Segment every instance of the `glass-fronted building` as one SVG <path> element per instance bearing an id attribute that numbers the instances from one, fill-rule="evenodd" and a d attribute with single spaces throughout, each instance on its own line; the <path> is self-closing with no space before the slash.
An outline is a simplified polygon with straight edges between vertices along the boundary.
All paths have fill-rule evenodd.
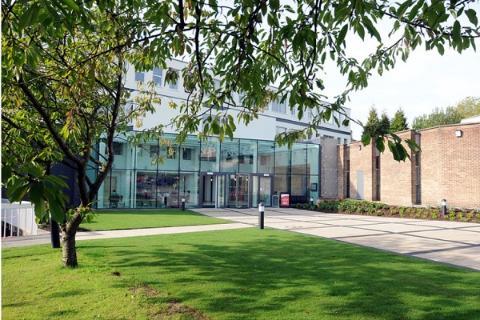
<path id="1" fill-rule="evenodd" d="M 97 208 L 158 208 L 179 207 L 184 197 L 187 207 L 232 207 L 236 208 L 255 207 L 262 201 L 268 206 L 277 206 L 280 193 L 290 193 L 291 203 L 305 203 L 311 198 L 316 200 L 319 195 L 319 165 L 320 145 L 312 143 L 295 143 L 290 149 L 286 146 L 278 146 L 272 141 L 245 139 L 225 139 L 221 142 L 216 138 L 201 140 L 194 136 L 190 136 L 181 144 L 177 144 L 175 134 L 166 134 L 161 139 L 140 144 L 129 143 L 127 139 L 117 139 L 114 144 L 115 157 L 112 169 L 98 193 Z M 106 147 L 100 143 L 99 150 L 104 152 Z"/>

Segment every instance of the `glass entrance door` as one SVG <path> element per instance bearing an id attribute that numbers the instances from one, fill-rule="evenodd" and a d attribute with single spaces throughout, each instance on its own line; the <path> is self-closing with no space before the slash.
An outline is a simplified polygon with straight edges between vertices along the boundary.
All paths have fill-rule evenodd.
<path id="1" fill-rule="evenodd" d="M 216 197 L 216 180 L 214 175 L 201 175 L 200 183 L 201 185 L 201 203 L 203 207 L 215 207 Z"/>
<path id="2" fill-rule="evenodd" d="M 249 207 L 250 194 L 249 177 L 248 175 L 238 175 L 232 174 L 228 176 L 227 183 L 228 183 L 227 188 L 228 195 L 227 200 L 227 206 L 234 208 L 245 208 Z"/>
<path id="3" fill-rule="evenodd" d="M 271 206 L 271 177 L 269 176 L 252 176 L 252 201 L 251 205 L 254 207 L 258 206 L 258 203 L 263 202 L 265 206 Z"/>

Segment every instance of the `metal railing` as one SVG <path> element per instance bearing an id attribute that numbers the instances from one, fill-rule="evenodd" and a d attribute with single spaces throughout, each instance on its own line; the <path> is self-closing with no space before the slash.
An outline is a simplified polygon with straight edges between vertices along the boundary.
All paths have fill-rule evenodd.
<path id="1" fill-rule="evenodd" d="M 25 202 L 19 203 L 1 203 L 1 236 L 4 237 L 20 236 L 33 235 L 37 235 L 38 231 L 38 227 L 35 220 L 34 206 L 29 202 Z"/>

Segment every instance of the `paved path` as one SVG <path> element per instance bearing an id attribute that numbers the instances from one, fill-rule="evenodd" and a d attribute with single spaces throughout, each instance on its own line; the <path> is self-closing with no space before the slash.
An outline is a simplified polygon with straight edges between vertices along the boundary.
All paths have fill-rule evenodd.
<path id="1" fill-rule="evenodd" d="M 265 225 L 269 227 L 318 236 L 399 253 L 465 267 L 480 270 L 480 224 L 470 223 L 382 217 L 322 213 L 296 209 L 267 208 L 265 218 Z M 214 217 L 219 217 L 246 224 L 258 225 L 258 213 L 256 209 L 196 209 L 197 212 Z"/>
<path id="2" fill-rule="evenodd" d="M 88 240 L 114 238 L 118 238 L 142 236 L 158 235 L 167 234 L 186 233 L 207 231 L 237 229 L 251 227 L 251 225 L 242 223 L 228 223 L 226 224 L 216 224 L 192 226 L 171 227 L 153 228 L 136 229 L 122 230 L 98 231 L 84 232 L 78 232 L 76 238 L 77 241 Z M 37 236 L 21 237 L 13 237 L 2 241 L 2 247 L 6 248 L 11 247 L 17 247 L 50 243 L 50 233 Z"/>

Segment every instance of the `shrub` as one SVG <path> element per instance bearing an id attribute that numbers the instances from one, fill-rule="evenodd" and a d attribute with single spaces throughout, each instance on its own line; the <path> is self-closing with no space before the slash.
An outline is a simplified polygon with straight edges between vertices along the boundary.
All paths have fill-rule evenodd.
<path id="1" fill-rule="evenodd" d="M 454 210 L 452 209 L 450 209 L 448 213 L 448 218 L 450 221 L 454 221 L 456 217 L 456 214 Z"/>
<path id="2" fill-rule="evenodd" d="M 475 211 L 470 211 L 466 213 L 465 217 L 465 221 L 468 221 L 469 222 L 474 220 L 475 213 L 473 212 Z"/>

